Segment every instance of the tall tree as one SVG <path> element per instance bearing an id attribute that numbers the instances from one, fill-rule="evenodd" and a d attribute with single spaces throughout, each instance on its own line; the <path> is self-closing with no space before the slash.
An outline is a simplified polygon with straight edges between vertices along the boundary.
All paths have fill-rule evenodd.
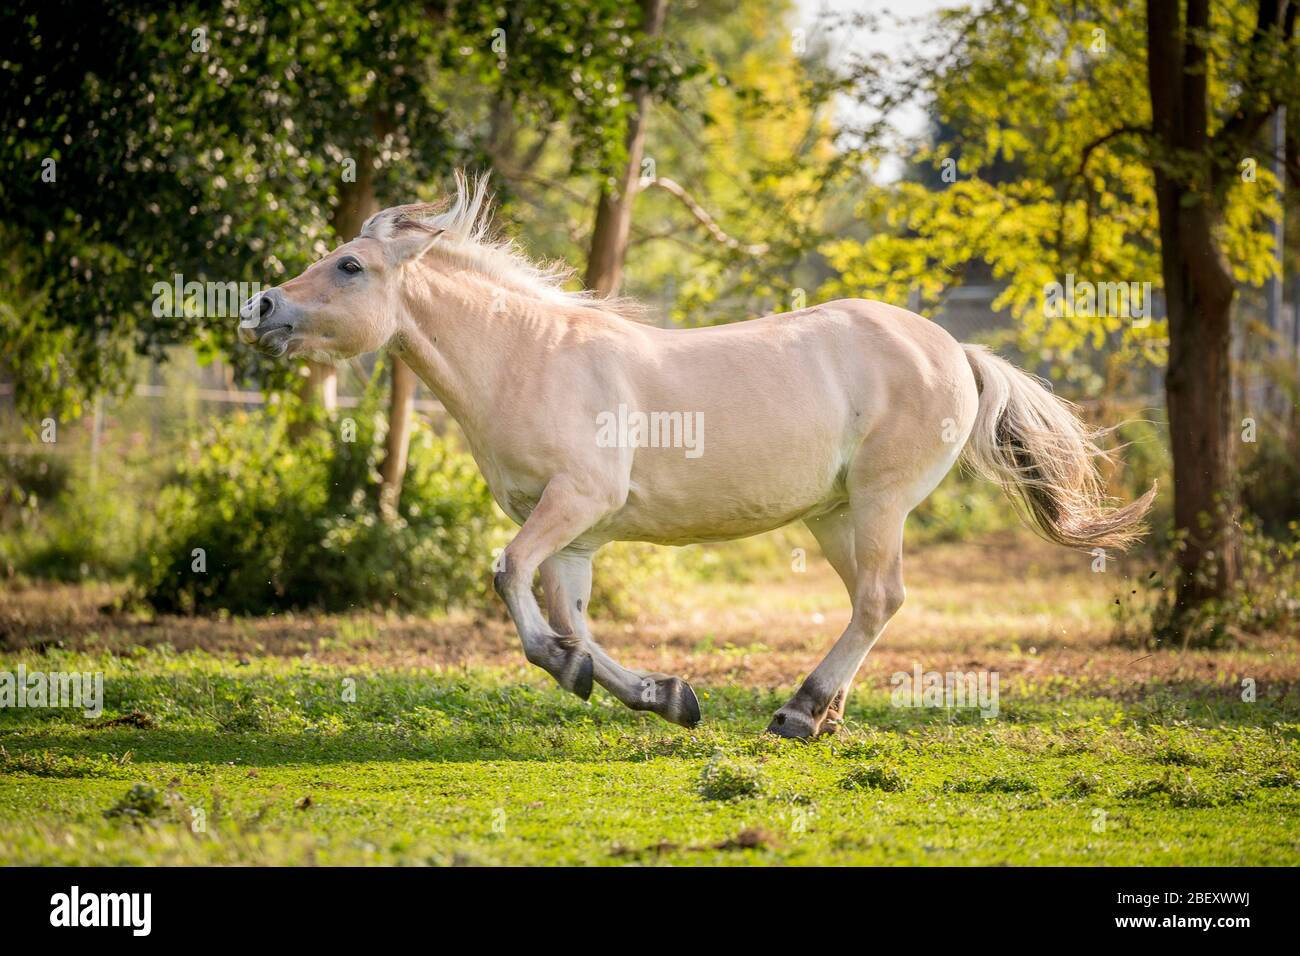
<path id="1" fill-rule="evenodd" d="M 867 196 L 865 211 L 886 214 L 894 228 L 866 240 L 828 243 L 827 254 L 841 275 L 826 291 L 867 291 L 901 303 L 916 288 L 926 309 L 936 305 L 972 264 L 981 263 L 1006 286 L 995 305 L 1008 307 L 1017 318 L 1020 345 L 1060 369 L 1080 368 L 1088 375 L 1092 349 L 1111 343 L 1120 364 L 1144 357 L 1164 364 L 1174 470 L 1175 525 L 1183 537 L 1179 598 L 1186 608 L 1228 591 L 1236 571 L 1229 315 L 1237 283 L 1258 283 L 1275 268 L 1269 223 L 1279 210 L 1257 137 L 1273 108 L 1300 100 L 1293 3 L 1236 1 L 1211 9 L 1207 0 L 1149 4 L 1147 16 L 1137 16 L 1126 0 L 1098 0 L 1064 8 L 1047 0 L 995 1 L 984 8 L 941 13 L 937 33 L 947 39 L 942 55 L 912 72 L 950 138 L 920 151 L 919 159 L 943 170 L 941 178 L 875 189 Z M 1152 281 L 1165 290 L 1168 319 L 1097 308 L 1049 309 L 1045 289 L 1072 276 L 1097 283 Z"/>
<path id="2" fill-rule="evenodd" d="M 627 123 L 626 160 L 615 185 L 602 187 L 599 196 L 585 280 L 587 288 L 606 296 L 617 294 L 620 286 L 630 231 L 633 207 L 642 174 L 642 163 L 651 102 L 651 86 L 648 78 L 642 78 L 633 88 L 631 95 L 632 111 Z M 653 40 L 662 32 L 666 9 L 666 0 L 641 0 L 641 30 L 644 37 Z"/>
<path id="3" fill-rule="evenodd" d="M 1237 577 L 1240 564 L 1234 462 L 1237 439 L 1232 412 L 1231 310 L 1236 286 L 1220 241 L 1224 197 L 1270 114 L 1285 101 L 1287 91 L 1270 77 L 1294 36 L 1296 5 L 1285 0 L 1259 0 L 1240 93 L 1226 108 L 1222 122 L 1215 123 L 1210 98 L 1212 29 L 1209 0 L 1187 0 L 1184 4 L 1147 0 L 1148 78 L 1154 143 L 1151 155 L 1159 217 L 1163 284 L 1167 303 L 1169 344 L 1166 392 L 1176 482 L 1174 492 L 1175 523 L 1187 536 L 1180 555 L 1182 599 L 1189 605 L 1227 593 Z"/>

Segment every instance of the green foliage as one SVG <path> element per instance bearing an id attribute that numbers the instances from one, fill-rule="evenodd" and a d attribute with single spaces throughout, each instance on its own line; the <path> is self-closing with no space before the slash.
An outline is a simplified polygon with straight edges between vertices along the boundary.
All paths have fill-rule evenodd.
<path id="1" fill-rule="evenodd" d="M 160 611 L 190 613 L 218 610 L 259 614 L 297 607 L 338 611 L 359 608 L 443 609 L 487 602 L 493 547 L 499 544 L 503 524 L 471 459 L 448 441 L 417 425 L 396 519 L 385 521 L 377 504 L 383 433 L 373 387 L 353 417 L 317 424 L 296 440 L 291 437 L 293 415 L 273 410 L 234 416 L 197 441 L 158 501 L 158 529 L 137 567 L 141 598 Z M 195 570 L 200 548 L 206 570 Z M 355 426 L 355 441 L 344 437 Z"/>
<path id="2" fill-rule="evenodd" d="M 698 793 L 708 800 L 730 801 L 757 796 L 763 792 L 765 785 L 762 775 L 758 768 L 729 756 L 718 750 L 701 770 L 697 784 Z"/>
<path id="3" fill-rule="evenodd" d="M 93 480 L 87 467 L 75 467 L 66 455 L 50 454 L 12 455 L 0 462 L 0 481 L 4 481 L 6 496 L 0 503 L 0 568 L 35 578 L 69 581 L 118 578 L 129 572 L 145 518 L 130 479 L 117 470 L 102 467 Z"/>
<path id="4" fill-rule="evenodd" d="M 57 498 L 69 487 L 72 469 L 67 459 L 58 455 L 40 451 L 25 454 L 16 451 L 0 456 L 0 525 L 7 526 L 19 520 L 24 509 L 38 507 L 41 502 Z"/>
<path id="5" fill-rule="evenodd" d="M 593 615 L 628 619 L 656 610 L 657 595 L 669 590 L 684 590 L 700 582 L 748 582 L 766 573 L 789 567 L 792 547 L 810 548 L 810 536 L 796 528 L 786 528 L 764 535 L 714 544 L 671 547 L 638 542 L 613 542 L 600 549 L 594 560 L 591 611 Z"/>
<path id="6" fill-rule="evenodd" d="M 1279 537 L 1265 533 L 1258 520 L 1247 514 L 1240 521 L 1241 561 L 1238 579 L 1226 598 L 1208 600 L 1192 608 L 1180 605 L 1177 596 L 1181 572 L 1176 559 L 1185 534 L 1172 535 L 1158 565 L 1129 599 L 1117 600 L 1114 608 L 1116 635 L 1119 639 L 1144 645 L 1215 647 L 1256 634 L 1272 631 L 1293 631 L 1300 626 L 1300 522 L 1293 520 Z M 1213 558 L 1197 571 L 1209 582 L 1217 571 Z"/>
<path id="7" fill-rule="evenodd" d="M 901 792 L 907 788 L 907 780 L 899 771 L 891 767 L 877 764 L 856 766 L 840 779 L 840 786 L 847 790 L 878 790 L 886 792 Z"/>
<path id="8" fill-rule="evenodd" d="M 987 778 L 966 777 L 944 783 L 944 791 L 956 793 L 1034 793 L 1037 789 L 1035 784 L 1021 777 L 1001 774 L 996 774 Z"/>
<path id="9" fill-rule="evenodd" d="M 1119 450 L 1115 457 L 1116 466 L 1106 475 L 1108 494 L 1126 503 L 1142 495 L 1154 485 L 1165 491 L 1172 490 L 1172 462 L 1168 442 L 1168 428 L 1166 423 L 1145 418 L 1141 409 L 1108 406 L 1108 416 L 1113 417 L 1110 422 L 1093 421 L 1094 426 L 1115 427 L 1107 446 Z M 1155 534 L 1161 533 L 1172 521 L 1172 494 L 1159 494 L 1147 521 Z"/>
<path id="10" fill-rule="evenodd" d="M 129 822 L 136 823 L 156 817 L 164 810 L 164 802 L 162 796 L 152 787 L 142 782 L 132 786 L 126 794 L 110 808 L 104 811 L 105 818 L 121 818 Z"/>
<path id="11" fill-rule="evenodd" d="M 1063 796 L 1083 798 L 1104 790 L 1104 781 L 1100 774 L 1088 771 L 1078 771 L 1069 778 L 1065 783 L 1063 791 Z"/>
<path id="12" fill-rule="evenodd" d="M 967 474 L 963 469 L 955 468 L 925 500 L 909 516 L 907 526 L 909 538 L 912 542 L 962 540 L 974 535 L 1019 526 L 1013 509 L 1003 493 L 995 485 Z"/>
<path id="13" fill-rule="evenodd" d="M 7 774 L 24 774 L 37 777 L 50 777 L 64 779 L 98 778 L 103 779 L 129 779 L 138 774 L 130 765 L 130 751 L 120 758 L 105 755 L 78 755 L 74 756 L 43 750 L 37 750 L 11 754 L 0 744 L 0 772 Z"/>
<path id="14" fill-rule="evenodd" d="M 1239 461 L 1242 505 L 1258 518 L 1264 530 L 1276 536 L 1286 536 L 1286 525 L 1300 516 L 1300 420 L 1295 409 L 1300 409 L 1300 371 L 1287 356 L 1261 367 L 1269 392 L 1278 395 L 1277 405 L 1283 409 L 1282 414 L 1262 412 L 1252 427 L 1254 442 L 1242 441 Z"/>
<path id="15" fill-rule="evenodd" d="M 0 99 L 0 241 L 10 253 L 0 271 L 0 358 L 25 413 L 75 411 L 85 396 L 123 382 L 132 351 L 159 356 L 167 344 L 193 340 L 209 355 L 233 345 L 233 316 L 155 314 L 151 289 L 179 273 L 188 281 L 274 282 L 300 271 L 330 248 L 343 183 L 368 180 L 384 204 L 426 197 L 430 183 L 457 165 L 489 166 L 506 117 L 530 128 L 566 127 L 572 138 L 568 172 L 606 175 L 622 159 L 632 86 L 644 83 L 667 102 L 698 69 L 681 44 L 648 40 L 639 31 L 639 5 L 631 0 L 521 3 L 304 0 L 270 3 L 193 0 L 177 5 L 19 1 L 0 11 L 0 69 L 7 95 Z M 285 372 L 238 348 L 230 355 L 244 370 L 283 384 Z"/>
<path id="16" fill-rule="evenodd" d="M 683 584 L 693 579 L 691 549 L 666 548 L 638 542 L 615 542 L 605 546 L 596 554 L 593 564 L 593 585 L 589 611 L 594 617 L 633 618 L 650 609 L 645 602 L 651 600 L 652 584 L 668 582 Z"/>
<path id="17" fill-rule="evenodd" d="M 1300 513 L 1300 449 L 1295 442 L 1289 443 L 1271 435 L 1262 440 L 1242 472 L 1242 503 L 1252 513 L 1258 516 L 1264 527 L 1272 533 L 1285 535 L 1285 524 Z"/>
<path id="18" fill-rule="evenodd" d="M 1082 357 L 1106 349 L 1118 349 L 1116 363 L 1166 362 L 1165 321 L 1154 317 L 1137 320 L 1105 310 L 1053 310 L 1046 308 L 1044 287 L 1074 273 L 1080 281 L 1162 284 L 1152 165 L 1173 162 L 1160 154 L 1151 135 L 1144 16 L 1125 0 L 1101 0 L 1083 6 L 997 0 L 941 12 L 937 26 L 949 40 L 947 56 L 895 64 L 900 86 L 919 86 L 934 118 L 935 141 L 918 147 L 910 180 L 877 186 L 863 195 L 859 217 L 889 224 L 864 240 L 843 237 L 826 242 L 823 250 L 838 274 L 823 287 L 821 295 L 864 295 L 899 304 L 919 293 L 922 312 L 933 308 L 976 267 L 1004 287 L 994 306 L 1012 312 L 1020 350 L 1087 381 L 1094 374 Z M 1210 33 L 1212 110 L 1219 116 L 1238 107 L 1242 98 L 1294 98 L 1297 82 L 1266 68 L 1295 55 L 1279 48 L 1262 55 L 1248 49 L 1255 16 L 1236 4 L 1216 5 Z M 1224 211 L 1218 237 L 1237 282 L 1258 283 L 1275 269 L 1267 220 L 1278 213 L 1273 178 L 1260 163 L 1258 179 L 1246 184 L 1235 172 L 1242 155 L 1213 157 L 1225 187 L 1216 199 Z"/>

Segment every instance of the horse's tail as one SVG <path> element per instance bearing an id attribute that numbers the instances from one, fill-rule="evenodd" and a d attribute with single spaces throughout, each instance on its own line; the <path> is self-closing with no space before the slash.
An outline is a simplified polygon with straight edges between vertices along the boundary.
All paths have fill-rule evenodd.
<path id="1" fill-rule="evenodd" d="M 974 472 L 1001 485 L 1025 521 L 1049 539 L 1066 546 L 1127 548 L 1146 531 L 1142 523 L 1156 493 L 1155 485 L 1139 499 L 1121 508 L 1107 504 L 1096 460 L 1108 456 L 1095 441 L 1104 430 L 1093 430 L 1080 419 L 1074 405 L 1054 395 L 1043 382 L 980 346 L 963 345 L 981 393 L 975 423 L 961 458 Z"/>

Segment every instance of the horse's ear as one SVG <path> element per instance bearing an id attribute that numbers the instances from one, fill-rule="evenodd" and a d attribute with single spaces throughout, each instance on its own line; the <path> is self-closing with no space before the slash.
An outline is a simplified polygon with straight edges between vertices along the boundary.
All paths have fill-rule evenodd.
<path id="1" fill-rule="evenodd" d="M 386 242 L 386 253 L 390 261 L 397 265 L 418 259 L 433 246 L 445 230 L 438 228 L 408 225 Z"/>

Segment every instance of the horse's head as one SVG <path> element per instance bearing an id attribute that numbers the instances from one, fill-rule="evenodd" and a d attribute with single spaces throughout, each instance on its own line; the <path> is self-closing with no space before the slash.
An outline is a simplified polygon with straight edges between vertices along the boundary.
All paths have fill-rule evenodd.
<path id="1" fill-rule="evenodd" d="M 240 312 L 239 339 L 272 356 L 301 355 L 325 361 L 344 359 L 383 348 L 399 328 L 403 312 L 402 290 L 406 265 L 420 259 L 443 231 L 428 225 L 409 212 L 426 207 L 396 207 L 371 216 L 357 238 L 345 243 L 281 286 L 258 293 L 242 305 Z"/>

